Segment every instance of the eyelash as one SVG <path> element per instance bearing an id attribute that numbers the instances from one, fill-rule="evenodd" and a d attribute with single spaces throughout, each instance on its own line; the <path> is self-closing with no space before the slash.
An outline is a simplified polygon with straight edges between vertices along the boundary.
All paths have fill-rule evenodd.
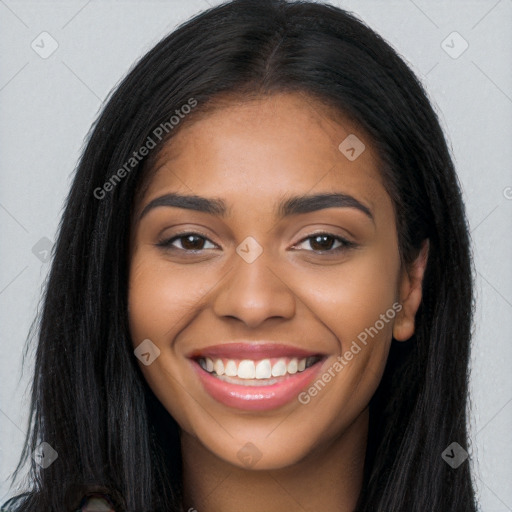
<path id="1" fill-rule="evenodd" d="M 322 251 L 314 250 L 306 251 L 318 254 L 330 253 L 335 254 L 357 247 L 357 244 L 342 237 L 326 232 L 319 232 L 308 236 L 300 240 L 294 247 L 308 240 L 323 236 L 326 236 L 332 238 L 336 241 L 340 242 L 341 245 L 333 249 L 329 249 Z M 166 250 L 172 250 L 183 251 L 194 254 L 207 249 L 201 249 L 195 250 L 173 247 L 172 243 L 177 240 L 190 236 L 194 236 L 208 241 L 213 244 L 206 236 L 196 232 L 186 232 L 177 235 L 169 239 L 159 241 L 156 245 Z"/>

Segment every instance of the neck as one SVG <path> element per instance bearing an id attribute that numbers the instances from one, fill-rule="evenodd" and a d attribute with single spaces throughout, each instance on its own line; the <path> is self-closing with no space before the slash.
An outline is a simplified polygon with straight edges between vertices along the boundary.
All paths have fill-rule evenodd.
<path id="1" fill-rule="evenodd" d="M 183 431 L 181 435 L 181 442 L 183 463 L 184 509 L 191 512 L 195 509 L 199 512 L 238 512 L 242 510 L 246 512 L 282 512 L 292 510 L 322 510 L 322 512 L 353 512 L 361 490 L 368 429 L 368 410 L 365 410 L 346 430 L 328 444 L 321 447 L 315 447 L 311 453 L 295 464 L 278 469 L 266 470 L 251 470 L 230 464 L 209 451 L 194 437 Z"/>

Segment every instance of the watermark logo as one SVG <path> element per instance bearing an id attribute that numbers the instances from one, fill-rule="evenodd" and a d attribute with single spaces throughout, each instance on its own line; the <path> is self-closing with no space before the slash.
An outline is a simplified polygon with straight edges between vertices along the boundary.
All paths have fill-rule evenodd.
<path id="1" fill-rule="evenodd" d="M 354 161 L 365 151 L 366 147 L 364 143 L 354 134 L 350 134 L 339 144 L 338 148 L 341 153 L 350 161 Z"/>
<path id="2" fill-rule="evenodd" d="M 468 42 L 464 39 L 462 35 L 456 31 L 452 31 L 441 43 L 441 48 L 453 59 L 457 59 L 466 51 L 469 46 Z"/>
<path id="3" fill-rule="evenodd" d="M 237 453 L 237 457 L 246 467 L 251 468 L 262 458 L 262 454 L 260 450 L 251 442 L 247 442 Z"/>
<path id="4" fill-rule="evenodd" d="M 252 263 L 262 254 L 263 250 L 262 246 L 252 237 L 248 236 L 237 246 L 236 251 L 247 263 Z"/>
<path id="5" fill-rule="evenodd" d="M 468 453 L 461 445 L 456 442 L 452 442 L 441 454 L 442 459 L 454 469 L 458 468 L 468 457 Z"/>
<path id="6" fill-rule="evenodd" d="M 135 356 L 146 366 L 149 366 L 161 353 L 159 348 L 149 339 L 145 339 L 138 345 L 134 351 Z"/>
<path id="7" fill-rule="evenodd" d="M 46 237 L 42 237 L 32 248 L 32 253 L 43 263 L 48 262 L 51 256 L 51 252 L 53 245 L 51 241 Z"/>
<path id="8" fill-rule="evenodd" d="M 58 453 L 50 444 L 46 442 L 41 442 L 32 454 L 32 457 L 38 465 L 44 469 L 48 468 L 58 457 Z"/>
<path id="9" fill-rule="evenodd" d="M 31 47 L 42 59 L 46 59 L 50 57 L 57 49 L 59 45 L 58 43 L 48 32 L 44 31 L 37 36 L 31 43 Z"/>

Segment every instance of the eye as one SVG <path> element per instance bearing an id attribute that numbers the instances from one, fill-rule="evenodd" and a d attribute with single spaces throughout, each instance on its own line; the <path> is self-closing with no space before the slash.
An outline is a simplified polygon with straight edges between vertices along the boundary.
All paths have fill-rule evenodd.
<path id="1" fill-rule="evenodd" d="M 163 240 L 157 243 L 157 246 L 173 250 L 175 249 L 185 251 L 200 251 L 206 249 L 216 248 L 217 246 L 211 242 L 208 238 L 197 233 L 191 232 L 180 234 L 169 239 Z M 210 243 L 212 247 L 205 247 L 205 243 Z M 179 244 L 178 246 L 174 245 L 177 243 Z"/>
<path id="2" fill-rule="evenodd" d="M 339 236 L 328 233 L 316 233 L 305 238 L 298 244 L 293 247 L 299 249 L 301 244 L 308 243 L 311 248 L 314 252 L 324 252 L 337 253 L 357 246 L 357 244 Z"/>

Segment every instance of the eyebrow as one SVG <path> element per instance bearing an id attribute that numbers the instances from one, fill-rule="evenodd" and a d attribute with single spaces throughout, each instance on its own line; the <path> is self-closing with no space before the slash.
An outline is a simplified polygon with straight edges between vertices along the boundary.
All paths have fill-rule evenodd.
<path id="1" fill-rule="evenodd" d="M 324 209 L 336 207 L 339 208 L 354 208 L 359 210 L 365 214 L 374 223 L 374 217 L 369 207 L 363 204 L 351 195 L 339 193 L 323 193 L 325 194 L 305 195 L 294 196 L 282 199 L 277 208 L 277 216 L 282 218 L 294 215 L 308 213 Z M 139 217 L 139 221 L 151 210 L 158 207 L 174 207 L 188 209 L 213 215 L 223 218 L 227 217 L 228 211 L 227 205 L 224 200 L 216 198 L 207 198 L 195 195 L 186 195 L 175 193 L 169 193 L 154 199 L 144 207 Z"/>

